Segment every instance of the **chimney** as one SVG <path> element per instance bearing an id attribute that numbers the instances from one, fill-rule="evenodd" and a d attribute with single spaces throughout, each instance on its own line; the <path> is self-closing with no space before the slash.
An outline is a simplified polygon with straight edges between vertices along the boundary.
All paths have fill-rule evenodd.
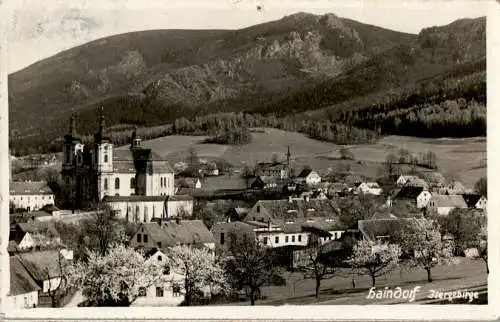
<path id="1" fill-rule="evenodd" d="M 269 217 L 268 222 L 268 229 L 272 228 L 271 227 L 271 221 Z"/>

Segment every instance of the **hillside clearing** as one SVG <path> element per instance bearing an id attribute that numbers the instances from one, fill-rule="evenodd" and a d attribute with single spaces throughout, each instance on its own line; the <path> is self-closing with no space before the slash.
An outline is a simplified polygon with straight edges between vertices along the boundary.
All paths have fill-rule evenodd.
<path id="1" fill-rule="evenodd" d="M 252 133 L 252 142 L 241 146 L 230 146 L 214 144 L 203 144 L 204 136 L 169 136 L 143 142 L 144 146 L 150 148 L 173 163 L 186 160 L 188 149 L 193 146 L 200 158 L 211 160 L 223 159 L 237 167 L 241 167 L 246 164 L 253 165 L 257 162 L 271 161 L 275 153 L 281 161 L 285 159 L 287 146 L 290 146 L 292 157 L 295 167 L 299 169 L 306 165 L 324 172 L 330 168 L 334 169 L 341 163 L 351 165 L 351 170 L 371 177 L 376 176 L 379 169 L 387 154 L 392 153 L 397 154 L 399 149 L 407 149 L 416 154 L 432 151 L 437 155 L 437 164 L 443 173 L 456 175 L 466 187 L 472 187 L 479 177 L 486 176 L 486 167 L 480 165 L 486 158 L 486 138 L 448 139 L 434 139 L 397 136 L 387 136 L 375 144 L 349 146 L 356 159 L 352 161 L 339 160 L 341 146 L 331 143 L 318 141 L 307 137 L 302 134 L 274 129 L 266 129 L 261 133 Z"/>

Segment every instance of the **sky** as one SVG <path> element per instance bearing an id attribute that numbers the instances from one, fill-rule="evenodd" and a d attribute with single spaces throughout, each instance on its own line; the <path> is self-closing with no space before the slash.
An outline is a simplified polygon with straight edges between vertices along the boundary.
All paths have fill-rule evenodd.
<path id="1" fill-rule="evenodd" d="M 16 0 L 8 2 L 8 19 L 4 20 L 8 42 L 8 64 L 9 72 L 14 72 L 42 59 L 90 41 L 111 35 L 134 31 L 157 29 L 237 29 L 257 24 L 280 19 L 284 16 L 299 12 L 305 12 L 317 14 L 332 13 L 338 16 L 348 18 L 394 30 L 412 33 L 418 33 L 422 28 L 444 25 L 461 18 L 474 18 L 487 15 L 490 1 L 448 0 L 405 0 L 331 0 L 327 1 L 315 0 L 259 0 L 205 0 L 201 1 L 189 0 L 58 0 Z M 259 5 L 261 10 L 256 10 Z"/>

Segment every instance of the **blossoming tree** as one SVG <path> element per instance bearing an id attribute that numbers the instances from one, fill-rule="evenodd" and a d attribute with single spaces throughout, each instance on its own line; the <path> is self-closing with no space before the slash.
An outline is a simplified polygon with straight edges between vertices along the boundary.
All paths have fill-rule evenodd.
<path id="1" fill-rule="evenodd" d="M 163 267 L 155 262 L 147 261 L 141 253 L 137 252 L 133 249 L 122 245 L 114 245 L 108 249 L 107 255 L 102 255 L 100 251 L 93 251 L 89 253 L 86 262 L 78 262 L 68 268 L 69 272 L 69 283 L 73 286 L 81 290 L 87 301 L 92 306 L 129 306 L 137 299 L 141 288 L 146 288 L 162 280 L 163 276 Z"/>
<path id="2" fill-rule="evenodd" d="M 352 255 L 348 262 L 358 271 L 358 274 L 371 276 L 372 282 L 372 286 L 375 287 L 376 278 L 385 275 L 397 266 L 402 252 L 400 246 L 395 244 L 381 244 L 371 241 L 361 240 L 354 246 Z"/>

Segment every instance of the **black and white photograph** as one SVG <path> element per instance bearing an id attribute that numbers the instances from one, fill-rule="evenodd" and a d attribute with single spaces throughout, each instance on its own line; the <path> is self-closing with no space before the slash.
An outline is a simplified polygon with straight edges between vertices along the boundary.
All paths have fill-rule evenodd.
<path id="1" fill-rule="evenodd" d="M 96 308 L 142 309 L 146 318 L 149 310 L 216 309 L 222 318 L 224 310 L 241 310 L 304 306 L 304 310 L 357 311 L 347 306 L 391 308 L 408 305 L 425 307 L 488 308 L 488 281 L 499 266 L 488 258 L 488 221 L 487 130 L 487 71 L 491 73 L 490 53 L 489 10 L 500 8 L 494 1 L 335 1 L 286 4 L 279 1 L 222 1 L 190 2 L 89 0 L 85 1 L 25 1 L 0 3 L 2 14 L 2 139 L 2 156 L 2 196 L 1 200 L 2 310 L 35 316 L 44 309 L 86 310 Z"/>

